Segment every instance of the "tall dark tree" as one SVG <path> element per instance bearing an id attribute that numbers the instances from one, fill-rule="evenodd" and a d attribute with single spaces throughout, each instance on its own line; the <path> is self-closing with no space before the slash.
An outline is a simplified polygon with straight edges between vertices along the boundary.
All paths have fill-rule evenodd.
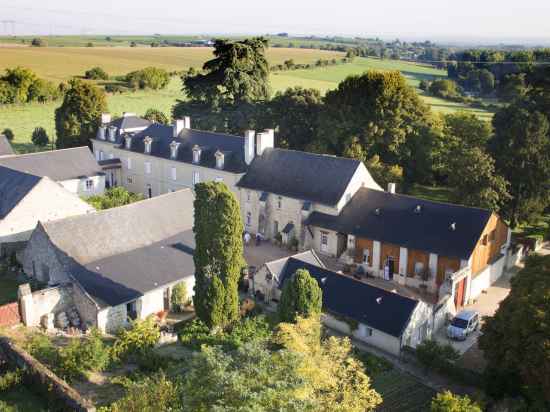
<path id="1" fill-rule="evenodd" d="M 503 207 L 503 211 L 513 229 L 520 223 L 529 220 L 541 212 L 549 203 L 549 193 L 547 185 L 550 181 L 550 125 L 547 117 L 537 110 L 531 102 L 517 102 L 502 109 L 494 116 L 493 123 L 495 133 L 489 144 L 489 150 L 496 163 L 496 172 L 502 176 L 510 183 L 509 190 L 511 198 Z"/>
<path id="2" fill-rule="evenodd" d="M 194 228 L 196 246 L 194 254 L 195 272 L 195 294 L 193 299 L 197 316 L 210 327 L 223 327 L 239 317 L 238 283 L 242 269 L 244 265 L 242 236 L 243 228 L 238 201 L 224 183 L 208 182 L 195 185 L 196 198 L 194 204 L 195 215 Z"/>
<path id="3" fill-rule="evenodd" d="M 511 290 L 509 295 L 500 305 L 495 315 L 487 320 L 482 328 L 483 333 L 479 340 L 479 344 L 488 362 L 487 375 L 490 394 L 502 395 L 507 394 L 515 395 L 520 391 L 531 403 L 531 410 L 535 411 L 550 410 L 550 256 L 541 256 L 535 255 L 529 257 L 524 268 L 511 280 Z"/>
<path id="4" fill-rule="evenodd" d="M 386 72 L 369 71 L 362 75 L 350 76 L 340 83 L 337 89 L 328 92 L 325 98 L 325 107 L 321 128 L 324 140 L 333 153 L 342 154 L 351 137 L 356 135 L 369 156 L 378 154 L 384 163 L 394 164 L 403 162 L 401 149 L 408 137 L 417 133 L 419 125 L 426 122 L 430 110 L 421 100 L 413 88 L 406 84 L 406 80 L 398 71 Z"/>
<path id="5" fill-rule="evenodd" d="M 38 127 L 33 131 L 31 139 L 33 144 L 39 147 L 44 147 L 49 144 L 49 139 L 48 135 L 46 131 L 43 127 Z"/>
<path id="6" fill-rule="evenodd" d="M 322 98 L 319 90 L 313 89 L 305 89 L 301 87 L 289 88 L 282 93 L 278 92 L 268 105 L 270 109 L 270 118 L 273 126 L 277 131 L 277 145 L 295 150 L 305 150 L 318 138 L 319 130 L 319 118 L 322 108 Z"/>
<path id="7" fill-rule="evenodd" d="M 294 322 L 298 316 L 303 317 L 309 317 L 313 315 L 320 315 L 322 307 L 322 291 L 317 282 L 306 269 L 299 269 L 284 284 L 278 308 L 280 320 L 284 322 Z"/>
<path id="8" fill-rule="evenodd" d="M 198 73 L 187 73 L 182 77 L 183 85 L 183 91 L 188 99 L 178 101 L 173 110 L 173 118 L 179 118 L 186 115 L 191 115 L 200 129 L 221 130 L 231 132 L 239 132 L 252 126 L 249 121 L 254 118 L 255 109 L 254 104 L 268 99 L 270 94 L 269 79 L 269 66 L 265 53 L 269 41 L 261 37 L 257 37 L 240 41 L 216 40 L 214 46 L 214 59 L 207 61 L 203 66 L 203 71 Z"/>
<path id="9" fill-rule="evenodd" d="M 57 138 L 56 143 L 56 148 L 65 148 L 89 145 L 89 139 L 95 136 L 98 127 L 100 123 L 101 114 L 107 111 L 107 105 L 106 96 L 104 92 L 90 83 L 75 79 L 69 81 L 69 87 L 66 91 L 62 105 L 55 112 L 55 122 Z"/>

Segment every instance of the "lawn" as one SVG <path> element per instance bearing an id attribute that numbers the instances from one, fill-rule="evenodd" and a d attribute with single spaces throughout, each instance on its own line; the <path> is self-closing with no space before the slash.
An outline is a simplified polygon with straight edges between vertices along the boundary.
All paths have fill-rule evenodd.
<path id="1" fill-rule="evenodd" d="M 30 391 L 23 385 L 19 385 L 6 391 L 0 391 L 0 411 L 13 412 L 44 412 L 48 411 L 46 402 L 38 395 Z M 3 409 L 4 406 L 7 409 Z"/>
<path id="2" fill-rule="evenodd" d="M 423 384 L 413 376 L 395 369 L 377 375 L 373 379 L 373 386 L 383 399 L 383 403 L 375 410 L 378 412 L 412 412 L 429 411 L 431 400 L 436 394 L 436 392 Z"/>
<path id="3" fill-rule="evenodd" d="M 427 186 L 418 184 L 413 186 L 408 194 L 423 199 L 441 202 L 450 202 L 451 195 L 452 189 L 444 186 Z"/>

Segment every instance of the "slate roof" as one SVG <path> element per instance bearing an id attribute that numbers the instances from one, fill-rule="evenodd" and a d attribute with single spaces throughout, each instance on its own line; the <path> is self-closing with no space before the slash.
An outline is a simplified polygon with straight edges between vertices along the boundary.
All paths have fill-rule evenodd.
<path id="1" fill-rule="evenodd" d="M 107 126 L 114 126 L 120 129 L 124 129 L 143 128 L 147 127 L 153 123 L 146 119 L 136 116 L 124 116 L 111 121 Z"/>
<path id="2" fill-rule="evenodd" d="M 0 166 L 0 219 L 4 219 L 30 191 L 40 182 L 42 178 L 37 176 Z"/>
<path id="3" fill-rule="evenodd" d="M 61 181 L 86 177 L 95 176 L 103 172 L 88 147 L 82 147 L 17 155 L 12 156 L 0 157 L 0 166 L 8 168 L 39 177 L 47 176 L 54 181 Z"/>
<path id="4" fill-rule="evenodd" d="M 13 155 L 15 154 L 15 152 L 9 141 L 5 135 L 1 134 L 0 135 L 0 156 Z"/>
<path id="5" fill-rule="evenodd" d="M 199 165 L 210 168 L 216 168 L 216 161 L 215 154 L 218 150 L 224 154 L 224 171 L 236 173 L 245 173 L 247 166 L 244 161 L 244 137 L 226 134 L 190 129 L 183 129 L 177 138 L 173 138 L 173 127 L 155 123 L 143 130 L 135 133 L 131 133 L 132 139 L 131 149 L 126 149 L 125 145 L 124 136 L 118 136 L 115 144 L 120 145 L 120 149 L 144 154 L 145 145 L 143 141 L 145 137 L 152 137 L 152 143 L 150 155 L 167 159 L 171 159 L 171 155 L 170 144 L 174 141 L 180 143 L 177 158 L 172 160 L 188 163 L 192 163 L 193 157 L 192 149 L 197 144 L 201 149 L 201 160 Z"/>
<path id="6" fill-rule="evenodd" d="M 352 235 L 433 253 L 444 256 L 465 259 L 469 259 L 492 213 L 488 210 L 425 200 L 408 196 L 369 189 L 361 188 L 337 217 L 313 211 L 306 224 Z M 455 231 L 450 227 L 455 222 Z M 419 213 L 414 211 L 420 205 Z"/>
<path id="7" fill-rule="evenodd" d="M 280 274 L 279 281 L 281 286 L 299 269 L 306 269 L 317 281 L 323 292 L 323 308 L 330 313 L 348 317 L 373 328 L 395 337 L 400 337 L 406 328 L 413 313 L 419 302 L 415 300 L 365 283 L 302 260 L 293 256 L 288 258 L 286 264 Z"/>
<path id="8" fill-rule="evenodd" d="M 236 185 L 244 188 L 272 193 L 279 195 L 323 204 L 331 206 L 336 205 L 343 195 L 351 179 L 361 162 L 353 159 L 282 149 L 275 148 L 264 150 L 263 154 L 254 159 L 247 172 Z"/>
<path id="9" fill-rule="evenodd" d="M 89 214 L 71 217 L 40 224 L 56 249 L 59 259 L 71 275 L 100 306 L 115 305 L 133 300 L 147 292 L 194 274 L 193 254 L 194 250 L 193 219 L 193 193 L 188 188 L 120 207 Z"/>
<path id="10" fill-rule="evenodd" d="M 277 280 L 284 272 L 284 270 L 290 258 L 286 257 L 277 260 L 264 263 L 267 268 L 273 275 Z M 303 262 L 306 262 L 316 266 L 325 267 L 323 263 L 315 253 L 314 251 L 309 250 L 292 256 L 295 259 L 297 259 Z"/>

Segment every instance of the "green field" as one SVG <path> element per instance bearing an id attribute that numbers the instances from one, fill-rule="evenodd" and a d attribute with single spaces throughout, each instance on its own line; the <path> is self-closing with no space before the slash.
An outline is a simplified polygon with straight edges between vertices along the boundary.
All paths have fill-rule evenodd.
<path id="1" fill-rule="evenodd" d="M 28 67 L 37 72 L 39 76 L 55 81 L 64 81 L 76 75 L 82 75 L 85 70 L 97 65 L 101 66 L 110 74 L 117 75 L 148 66 L 156 66 L 171 70 L 180 70 L 190 67 L 198 67 L 212 55 L 210 48 L 187 48 L 165 47 L 161 48 L 139 47 L 135 48 L 125 47 L 52 47 L 42 48 L 20 47 L 0 47 L 0 70 L 18 65 Z M 445 77 L 446 72 L 431 67 L 407 62 L 366 58 L 358 58 L 351 63 L 306 70 L 276 72 L 271 75 L 271 84 L 274 92 L 284 90 L 289 87 L 296 86 L 320 89 L 323 93 L 337 87 L 338 83 L 351 74 L 360 74 L 370 69 L 381 70 L 400 70 L 411 85 L 416 87 L 421 80 Z M 54 136 L 54 110 L 61 102 L 53 102 L 44 104 L 36 103 L 24 105 L 13 105 L 0 107 L 0 129 L 11 128 L 15 134 L 15 148 L 20 152 L 30 151 L 35 149 L 29 142 L 31 134 L 35 127 L 44 127 L 50 136 Z M 115 115 L 130 111 L 141 115 L 149 108 L 154 107 L 168 114 L 177 99 L 183 98 L 180 79 L 174 77 L 169 86 L 163 91 L 139 91 L 108 96 L 109 111 Z M 317 50 L 284 48 L 271 48 L 268 52 L 269 64 L 277 64 L 291 58 L 297 63 L 310 63 L 322 58 L 342 57 L 342 53 Z M 491 119 L 492 113 L 424 95 L 420 96 L 436 111 L 448 113 L 459 110 L 465 110 L 487 119 Z"/>

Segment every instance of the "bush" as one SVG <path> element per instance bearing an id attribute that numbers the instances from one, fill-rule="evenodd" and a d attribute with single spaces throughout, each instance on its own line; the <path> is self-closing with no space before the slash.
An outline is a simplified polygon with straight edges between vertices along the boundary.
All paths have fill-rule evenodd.
<path id="1" fill-rule="evenodd" d="M 416 356 L 419 362 L 425 367 L 426 371 L 432 369 L 440 371 L 444 371 L 449 369 L 449 365 L 460 357 L 459 353 L 450 345 L 441 345 L 433 340 L 426 340 L 416 347 Z"/>
<path id="2" fill-rule="evenodd" d="M 8 128 L 7 128 L 3 130 L 1 134 L 3 134 L 9 141 L 13 141 L 14 137 L 14 134 L 12 130 Z"/>
<path id="3" fill-rule="evenodd" d="M 446 392 L 439 393 L 436 397 L 432 399 L 430 410 L 432 412 L 481 412 L 482 410 L 475 402 L 471 401 L 469 397 L 467 396 L 462 397 L 457 395 L 452 394 L 450 391 L 444 391 Z"/>
<path id="4" fill-rule="evenodd" d="M 153 317 L 149 317 L 144 320 L 133 320 L 129 329 L 122 329 L 119 333 L 112 349 L 113 358 L 117 360 L 122 360 L 132 356 L 141 356 L 152 350 L 159 340 L 160 338 L 160 331 L 158 326 L 154 321 Z"/>
<path id="5" fill-rule="evenodd" d="M 156 123 L 163 124 L 168 124 L 169 120 L 167 116 L 161 111 L 153 108 L 149 108 L 145 113 L 143 117 L 143 118 Z"/>
<path id="6" fill-rule="evenodd" d="M 59 356 L 57 351 L 48 336 L 41 333 L 34 333 L 25 345 L 25 349 L 34 357 L 41 362 L 51 367 L 53 367 L 59 364 Z"/>
<path id="7" fill-rule="evenodd" d="M 125 90 L 126 89 L 122 86 L 114 84 L 109 84 L 105 86 L 105 91 L 109 93 L 116 94 L 118 93 L 119 94 L 123 93 Z"/>
<path id="8" fill-rule="evenodd" d="M 33 144 L 37 146 L 42 147 L 46 146 L 49 142 L 49 138 L 45 129 L 41 127 L 38 127 L 33 131 L 31 139 Z"/>
<path id="9" fill-rule="evenodd" d="M 363 363 L 365 370 L 366 374 L 370 377 L 374 377 L 379 374 L 389 371 L 393 369 L 393 365 L 389 361 L 382 357 L 377 356 L 366 352 L 355 349 L 354 352 L 354 356 Z"/>
<path id="10" fill-rule="evenodd" d="M 109 189 L 105 191 L 103 195 L 97 195 L 86 198 L 86 201 L 93 206 L 96 210 L 103 210 L 126 205 L 142 200 L 143 196 L 140 194 L 136 194 L 129 192 L 123 187 L 115 187 Z"/>
<path id="11" fill-rule="evenodd" d="M 108 80 L 109 78 L 108 74 L 100 67 L 95 67 L 91 69 L 90 69 L 85 72 L 85 77 L 86 79 L 97 80 Z"/>
<path id="12" fill-rule="evenodd" d="M 110 350 L 103 342 L 100 330 L 93 329 L 89 337 L 81 339 L 74 339 L 65 347 L 59 350 L 59 364 L 57 369 L 62 377 L 69 380 L 83 375 L 89 371 L 102 371 L 108 366 L 110 359 Z"/>
<path id="13" fill-rule="evenodd" d="M 170 77 L 167 71 L 163 69 L 152 67 L 148 67 L 141 70 L 135 71 L 127 74 L 126 79 L 130 87 L 142 89 L 150 89 L 157 90 L 165 88 L 168 84 L 170 80 Z"/>
<path id="14" fill-rule="evenodd" d="M 187 286 L 185 282 L 181 282 L 173 287 L 171 295 L 171 303 L 172 309 L 176 312 L 183 312 L 185 306 L 189 303 L 189 299 L 187 295 Z"/>
<path id="15" fill-rule="evenodd" d="M 47 45 L 47 41 L 41 38 L 34 38 L 31 43 L 32 46 L 37 47 L 46 47 Z"/>
<path id="16" fill-rule="evenodd" d="M 0 392 L 3 392 L 9 390 L 13 387 L 21 384 L 23 377 L 24 373 L 22 369 L 17 369 L 13 371 L 8 371 L 3 374 L 0 378 Z"/>

